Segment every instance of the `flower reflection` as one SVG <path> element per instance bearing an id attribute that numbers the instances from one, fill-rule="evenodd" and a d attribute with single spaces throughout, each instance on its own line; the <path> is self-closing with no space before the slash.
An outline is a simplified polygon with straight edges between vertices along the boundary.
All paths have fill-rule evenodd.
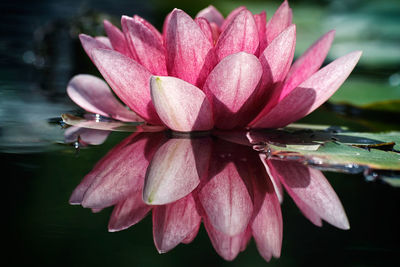
<path id="1" fill-rule="evenodd" d="M 114 206 L 108 227 L 110 231 L 120 231 L 140 222 L 151 210 L 153 221 L 153 235 L 156 248 L 160 253 L 169 251 L 181 243 L 190 243 L 196 236 L 202 222 L 217 253 L 227 260 L 233 260 L 239 252 L 244 250 L 252 236 L 263 259 L 268 261 L 273 257 L 280 257 L 283 227 L 280 205 L 284 188 L 305 216 L 317 226 L 322 226 L 322 219 L 341 229 L 349 229 L 349 223 L 339 199 L 321 172 L 297 162 L 269 158 L 264 154 L 259 154 L 249 146 L 231 142 L 212 136 L 188 138 L 184 136 L 169 136 L 164 132 L 158 133 L 134 133 L 108 152 L 85 177 L 74 191 L 70 199 L 70 204 L 78 204 L 97 211 L 110 206 Z M 245 134 L 232 139 L 245 143 Z"/>

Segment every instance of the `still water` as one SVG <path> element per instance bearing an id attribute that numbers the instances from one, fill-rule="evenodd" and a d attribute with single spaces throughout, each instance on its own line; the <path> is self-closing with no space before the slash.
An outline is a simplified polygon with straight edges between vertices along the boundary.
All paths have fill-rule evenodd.
<path id="1" fill-rule="evenodd" d="M 112 1 L 102 1 L 95 6 L 91 2 L 71 4 L 64 1 L 44 1 L 34 6 L 21 0 L 21 4 L 1 3 L 4 23 L 3 36 L 0 42 L 1 59 L 0 112 L 0 153 L 4 184 L 4 207 L 7 266 L 35 265 L 42 266 L 204 266 L 266 266 L 265 262 L 259 254 L 254 241 L 232 262 L 225 261 L 215 252 L 203 224 L 193 242 L 187 245 L 181 244 L 168 253 L 160 255 L 155 248 L 151 215 L 147 216 L 137 224 L 123 231 L 109 232 L 108 228 L 113 209 L 109 206 L 100 211 L 69 204 L 72 194 L 82 180 L 108 152 L 131 137 L 131 133 L 112 132 L 98 136 L 96 145 L 77 148 L 72 144 L 64 144 L 66 131 L 58 123 L 60 114 L 68 112 L 81 112 L 66 97 L 65 88 L 69 79 L 76 73 L 96 73 L 77 41 L 75 31 L 96 32 L 105 13 L 91 13 L 94 8 L 118 16 L 130 9 L 160 24 L 156 19 L 160 14 L 164 17 L 166 5 L 155 1 L 154 6 L 132 1 L 120 1 L 118 6 Z M 303 266 L 312 264 L 336 266 L 393 266 L 398 260 L 399 245 L 398 214 L 399 190 L 380 181 L 367 181 L 363 175 L 323 172 L 343 204 L 350 224 L 350 230 L 340 230 L 326 223 L 319 229 L 304 217 L 289 195 L 285 193 L 282 204 L 283 238 L 281 258 L 270 261 L 269 266 Z M 372 28 L 371 31 L 382 35 L 373 42 L 369 36 L 339 35 L 338 50 L 346 49 L 346 45 L 368 43 L 356 49 L 371 49 L 354 74 L 354 78 L 346 83 L 347 88 L 366 88 L 376 86 L 369 91 L 386 90 L 396 96 L 399 84 L 395 81 L 399 68 L 398 54 L 378 56 L 376 47 L 385 39 L 386 52 L 397 47 L 400 39 L 398 18 L 374 1 L 356 11 L 355 17 L 343 11 L 344 1 L 334 1 L 329 5 L 318 6 L 309 2 L 303 5 L 295 2 L 305 16 L 312 10 L 321 17 L 328 15 L 345 33 L 343 21 L 351 19 L 361 28 L 375 18 L 381 18 L 382 30 Z M 387 112 L 373 112 L 329 104 L 305 118 L 302 122 L 345 126 L 357 131 L 386 131 L 399 129 L 399 117 Z M 250 155 L 249 148 L 212 138 L 211 143 L 224 156 L 218 169 L 229 161 L 225 157 L 241 158 L 248 153 L 247 162 L 255 162 L 259 156 Z M 304 32 L 315 22 L 308 22 L 300 12 L 298 20 Z M 220 6 L 228 11 L 233 8 L 231 2 L 221 2 Z M 155 142 L 164 142 L 167 135 L 163 133 L 154 138 Z M 194 13 L 208 4 L 191 7 Z M 340 92 L 337 97 L 338 101 L 347 96 Z M 256 10 L 261 3 L 256 1 L 252 4 Z M 317 35 L 325 29 L 315 29 Z M 241 152 L 240 156 L 235 156 L 235 151 Z M 325 19 L 321 27 L 327 27 Z"/>

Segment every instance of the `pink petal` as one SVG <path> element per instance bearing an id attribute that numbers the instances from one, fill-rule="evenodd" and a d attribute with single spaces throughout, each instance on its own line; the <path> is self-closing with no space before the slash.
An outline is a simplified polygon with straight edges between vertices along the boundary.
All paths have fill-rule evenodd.
<path id="1" fill-rule="evenodd" d="M 190 244 L 194 240 L 198 233 L 201 225 L 201 219 L 198 223 L 197 227 L 192 230 L 192 231 L 180 242 L 186 244 Z"/>
<path id="2" fill-rule="evenodd" d="M 279 100 L 283 99 L 288 93 L 299 85 L 307 79 L 319 69 L 324 61 L 330 48 L 336 31 L 332 30 L 324 35 L 318 40 L 300 57 L 299 57 L 291 67 L 285 81 L 284 87 L 281 92 Z"/>
<path id="3" fill-rule="evenodd" d="M 262 165 L 258 164 L 259 169 L 256 176 L 252 180 L 255 184 L 254 186 L 256 194 L 256 201 L 257 213 L 256 211 L 251 226 L 252 232 L 259 251 L 262 256 L 266 261 L 270 260 L 272 256 L 279 258 L 281 251 L 283 233 L 283 225 L 280 204 L 275 192 L 274 188 L 268 177 L 267 177 Z"/>
<path id="4" fill-rule="evenodd" d="M 141 117 L 145 119 L 148 122 L 154 124 L 162 124 L 157 114 L 151 101 L 149 86 L 149 82 L 151 73 L 135 61 L 115 51 L 100 49 L 95 49 L 92 53 L 94 62 L 105 79 L 119 98 Z"/>
<path id="5" fill-rule="evenodd" d="M 225 235 L 234 236 L 245 231 L 251 217 L 253 207 L 251 198 L 247 188 L 238 171 L 239 171 L 231 161 L 219 172 L 215 169 L 219 168 L 217 161 L 213 160 L 212 159 L 210 169 L 210 180 L 200 190 L 198 195 L 202 206 L 204 209 L 213 227 Z"/>
<path id="6" fill-rule="evenodd" d="M 96 36 L 95 39 L 99 41 L 105 45 L 110 49 L 113 49 L 109 38 L 104 36 Z"/>
<path id="7" fill-rule="evenodd" d="M 208 167 L 211 150 L 211 144 L 209 139 L 205 138 L 199 139 L 170 139 L 158 149 L 147 171 L 144 191 L 143 192 L 143 198 L 146 203 L 154 205 L 161 205 L 173 202 L 187 195 L 195 189 L 206 173 Z"/>
<path id="8" fill-rule="evenodd" d="M 160 206 L 156 206 L 153 210 L 153 232 L 154 240 L 157 250 L 161 253 L 167 252 L 175 247 L 191 234 L 198 229 L 201 219 L 196 209 L 195 202 L 191 194 L 188 196 L 171 204 Z"/>
<path id="9" fill-rule="evenodd" d="M 110 22 L 106 20 L 104 20 L 104 28 L 108 36 L 113 49 L 128 57 L 132 58 L 136 60 L 137 58 L 133 56 L 130 50 L 126 39 L 123 33 L 115 26 Z"/>
<path id="10" fill-rule="evenodd" d="M 103 80 L 91 75 L 77 75 L 71 79 L 67 87 L 67 92 L 69 96 L 74 102 L 87 111 L 116 119 L 122 121 L 143 121 L 143 119 L 138 116 L 133 112 L 128 110 L 115 98 L 107 84 Z"/>
<path id="11" fill-rule="evenodd" d="M 163 44 L 163 37 L 159 31 L 149 22 L 143 18 L 137 15 L 134 15 L 133 18 L 137 21 L 138 21 L 144 25 L 153 32 L 153 33 Z"/>
<path id="12" fill-rule="evenodd" d="M 215 47 L 216 54 L 219 60 L 221 60 L 225 57 L 232 54 L 243 51 L 254 55 L 259 47 L 259 40 L 258 29 L 251 12 L 247 10 L 242 10 L 230 23 L 221 34 Z"/>
<path id="13" fill-rule="evenodd" d="M 249 125 L 254 128 L 275 128 L 282 127 L 307 115 L 313 111 L 326 101 L 337 90 L 350 74 L 361 56 L 360 50 L 346 55 L 334 61 L 314 74 L 304 82 L 293 90 L 266 114 L 262 111 Z"/>
<path id="14" fill-rule="evenodd" d="M 84 178 L 91 180 L 90 185 L 84 195 L 81 206 L 93 208 L 104 208 L 113 205 L 122 200 L 128 197 L 131 192 L 140 190 L 143 186 L 146 169 L 149 164 L 149 160 L 148 156 L 153 154 L 161 141 L 160 135 L 156 135 L 158 139 L 152 139 L 143 134 L 137 136 L 133 135 L 125 140 L 109 152 L 96 165 L 90 173 Z"/>
<path id="15" fill-rule="evenodd" d="M 84 49 L 87 54 L 91 59 L 93 61 L 92 55 L 92 51 L 95 49 L 106 49 L 111 50 L 111 49 L 108 45 L 101 41 L 88 35 L 84 34 L 80 34 L 79 37 L 79 38 Z"/>
<path id="16" fill-rule="evenodd" d="M 212 45 L 214 44 L 212 28 L 211 29 L 210 23 L 204 18 L 200 17 L 195 19 L 196 24 L 198 25 L 204 34 L 208 39 Z"/>
<path id="17" fill-rule="evenodd" d="M 207 99 L 205 94 L 198 88 L 180 79 L 172 77 L 168 77 L 152 76 L 150 81 L 151 99 L 162 121 L 170 128 L 175 131 L 187 132 L 192 131 L 203 131 L 213 129 L 213 122 L 211 106 Z"/>
<path id="18" fill-rule="evenodd" d="M 253 55 L 241 52 L 228 56 L 221 61 L 213 70 L 208 77 L 204 86 L 204 90 L 212 102 L 215 122 L 216 126 L 220 128 L 229 129 L 238 126 L 244 126 L 248 122 L 249 114 L 253 115 L 254 107 L 259 100 L 256 96 L 256 92 L 262 73 L 262 67 L 257 58 Z M 227 120 L 228 117 L 232 117 L 234 119 Z"/>
<path id="19" fill-rule="evenodd" d="M 82 202 L 86 192 L 93 182 L 95 181 L 96 177 L 95 175 L 86 175 L 79 185 L 75 188 L 69 200 L 69 203 L 73 205 L 80 205 Z M 122 150 L 123 146 L 131 140 L 135 138 L 137 138 L 138 133 L 134 133 L 114 148 L 101 160 L 96 164 L 95 169 L 97 165 L 101 165 L 102 163 L 103 162 L 108 160 L 109 156 L 107 157 L 109 153 L 111 157 L 113 153 L 118 153 L 118 151 Z"/>
<path id="20" fill-rule="evenodd" d="M 231 261 L 236 258 L 236 257 L 241 250 L 243 244 L 243 240 L 246 236 L 246 230 L 241 233 L 233 236 L 227 235 L 217 230 L 213 226 L 205 216 L 203 223 L 213 246 L 217 253 L 223 258 L 228 261 Z"/>
<path id="21" fill-rule="evenodd" d="M 107 138 L 110 133 L 110 131 L 98 130 L 83 128 L 82 128 L 78 126 L 74 126 L 67 128 L 64 133 L 64 142 L 66 143 L 70 143 L 78 141 L 86 144 L 95 145 L 99 145 L 103 143 Z"/>
<path id="22" fill-rule="evenodd" d="M 167 31 L 171 16 L 173 11 L 169 12 L 171 13 L 168 13 L 164 20 L 162 31 L 162 36 L 164 45 L 166 42 L 166 37 Z"/>
<path id="23" fill-rule="evenodd" d="M 224 21 L 225 20 L 223 16 L 214 6 L 210 5 L 206 8 L 205 8 L 198 12 L 197 16 L 196 14 L 196 18 L 197 18 L 201 17 L 206 19 L 207 21 L 211 23 L 211 22 L 214 23 L 220 27 L 221 27 Z"/>
<path id="24" fill-rule="evenodd" d="M 254 19 L 258 29 L 259 39 L 260 44 L 260 48 L 259 49 L 260 53 L 264 50 L 267 45 L 266 35 L 266 31 L 267 15 L 265 11 L 263 11 L 258 14 L 256 14 L 254 15 Z"/>
<path id="25" fill-rule="evenodd" d="M 181 10 L 176 9 L 172 12 L 166 31 L 167 68 L 169 75 L 177 77 L 195 85 L 200 84 L 199 78 L 205 79 L 199 76 L 204 76 L 203 72 L 208 72 L 212 69 L 207 63 L 210 51 L 212 49 L 212 45 L 209 40 L 204 34 L 198 25 L 193 21 L 191 17 Z"/>
<path id="26" fill-rule="evenodd" d="M 137 57 L 138 62 L 148 69 L 152 74 L 161 75 L 167 75 L 166 67 L 165 50 L 161 38 L 138 19 L 123 16 L 121 20 L 122 27 L 131 49 Z"/>
<path id="27" fill-rule="evenodd" d="M 290 65 L 293 59 L 296 41 L 296 28 L 294 24 L 285 30 L 277 37 L 270 43 L 260 56 L 260 61 L 263 68 L 262 87 L 267 88 L 278 85 L 285 79 L 286 75 L 289 71 Z"/>
<path id="28" fill-rule="evenodd" d="M 142 199 L 142 191 L 138 188 L 140 190 L 131 193 L 127 198 L 123 200 L 116 204 L 111 215 L 108 227 L 109 232 L 114 232 L 123 230 L 128 228 L 141 221 L 147 214 L 151 210 L 152 206 L 145 204 Z"/>
<path id="29" fill-rule="evenodd" d="M 280 181 L 275 174 L 275 173 L 272 172 L 267 164 L 267 162 L 266 155 L 261 153 L 259 155 L 260 159 L 264 166 L 266 170 L 270 180 L 273 186 L 274 190 L 275 193 L 280 203 L 284 202 L 283 201 L 284 194 L 281 182 Z"/>
<path id="30" fill-rule="evenodd" d="M 288 2 L 285 0 L 277 10 L 269 21 L 268 21 L 266 29 L 266 36 L 267 42 L 268 44 L 272 42 L 272 40 L 276 38 L 280 33 L 292 24 L 292 11 L 289 6 Z"/>
<path id="31" fill-rule="evenodd" d="M 269 160 L 268 165 L 276 171 L 275 175 L 279 176 L 279 178 L 287 191 L 292 198 L 308 219 L 309 218 L 315 224 L 320 226 L 320 219 L 318 221 L 317 217 L 320 218 L 341 229 L 350 229 L 349 223 L 342 205 L 339 199 L 331 186 L 324 176 L 321 171 L 308 167 L 296 162 L 290 162 L 274 160 Z"/>
<path id="32" fill-rule="evenodd" d="M 225 29 L 231 22 L 241 11 L 246 10 L 247 10 L 245 6 L 239 6 L 230 12 L 220 28 L 221 28 L 221 31 L 225 30 Z"/>

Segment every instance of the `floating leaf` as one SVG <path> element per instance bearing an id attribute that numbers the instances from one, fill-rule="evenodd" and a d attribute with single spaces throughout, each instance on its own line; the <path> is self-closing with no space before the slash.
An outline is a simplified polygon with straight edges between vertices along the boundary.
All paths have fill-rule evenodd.
<path id="1" fill-rule="evenodd" d="M 332 132 L 328 131 L 300 130 L 294 131 L 284 130 L 274 130 L 252 131 L 248 133 L 249 141 L 256 145 L 255 149 L 265 152 L 272 157 L 299 161 L 318 166 L 322 168 L 340 170 L 350 172 L 359 172 L 367 169 L 386 170 L 400 170 L 400 132 L 380 133 Z"/>

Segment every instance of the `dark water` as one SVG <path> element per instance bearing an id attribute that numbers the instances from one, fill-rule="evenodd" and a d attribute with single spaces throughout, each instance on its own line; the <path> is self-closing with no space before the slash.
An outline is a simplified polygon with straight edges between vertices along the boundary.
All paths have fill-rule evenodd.
<path id="1" fill-rule="evenodd" d="M 131 9 L 160 27 L 162 20 L 158 17 L 177 5 L 186 8 L 193 14 L 207 3 L 200 2 L 191 6 L 187 3 L 178 3 L 155 1 L 149 3 L 130 1 L 40 1 L 34 4 L 28 1 L 1 2 L 0 80 L 0 154 L 4 185 L 3 217 L 6 223 L 4 230 L 6 249 L 6 266 L 36 265 L 41 266 L 196 266 L 265 266 L 265 262 L 257 252 L 254 241 L 232 262 L 226 262 L 216 254 L 203 227 L 194 241 L 188 245 L 181 245 L 166 254 L 158 255 L 153 243 L 151 216 L 147 216 L 142 222 L 124 231 L 113 233 L 106 231 L 112 208 L 95 213 L 81 207 L 69 205 L 68 201 L 72 192 L 81 180 L 108 151 L 130 134 L 112 132 L 103 145 L 81 148 L 78 153 L 73 146 L 62 144 L 64 131 L 59 125 L 49 122 L 49 118 L 59 117 L 61 113 L 77 111 L 76 106 L 66 97 L 65 88 L 69 78 L 78 73 L 96 73 L 76 39 L 76 32 L 82 31 L 93 34 L 102 30 L 97 26 L 106 12 L 117 17 Z M 282 205 L 283 226 L 282 258 L 271 260 L 270 266 L 300 266 L 314 264 L 332 266 L 394 266 L 398 263 L 399 243 L 399 190 L 381 182 L 369 182 L 360 174 L 354 175 L 326 172 L 326 176 L 341 200 L 352 228 L 347 231 L 339 230 L 327 224 L 319 228 L 310 223 L 301 213 L 287 194 Z M 399 117 L 389 118 L 377 113 L 373 115 L 362 113 L 343 114 L 343 109 L 338 113 L 327 104 L 302 122 L 348 126 L 355 130 L 372 131 L 399 130 Z M 355 71 L 352 77 L 374 81 L 381 85 L 386 85 L 400 69 L 398 62 L 380 57 L 374 57 L 372 52 Z M 381 13 L 383 8 L 373 1 L 363 9 L 357 6 L 358 1 L 352 1 L 349 5 L 356 10 L 355 18 L 372 17 L 371 10 L 378 10 L 372 15 L 385 18 L 382 30 L 388 49 L 400 41 L 398 31 L 399 21 L 394 19 L 396 14 Z M 311 6 L 316 10 L 327 12 L 331 17 L 354 18 L 348 13 L 344 1 L 326 1 L 318 5 L 309 1 L 305 2 L 293 1 L 301 13 Z M 219 1 L 220 8 L 228 10 L 232 4 Z M 341 47 L 345 46 L 346 36 L 342 36 Z M 256 10 L 263 2 L 254 2 Z"/>

